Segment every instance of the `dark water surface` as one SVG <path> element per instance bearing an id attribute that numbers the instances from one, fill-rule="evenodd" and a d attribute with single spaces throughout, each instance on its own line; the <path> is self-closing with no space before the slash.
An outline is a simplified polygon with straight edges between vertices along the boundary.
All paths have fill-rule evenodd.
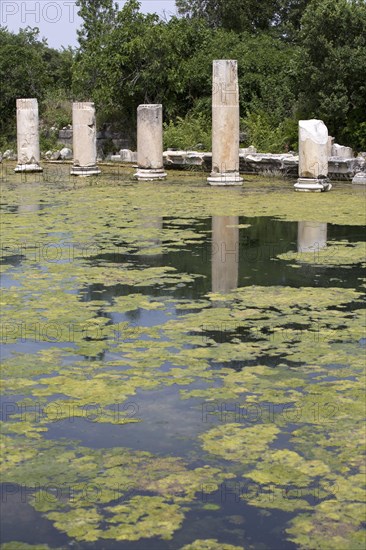
<path id="1" fill-rule="evenodd" d="M 364 226 L 324 221 L 324 217 L 291 221 L 271 215 L 232 215 L 232 205 L 228 215 L 170 215 L 166 208 L 157 216 L 158 204 L 141 216 L 126 208 L 119 213 L 103 195 L 94 205 L 86 230 L 87 253 L 66 255 L 79 249 L 86 206 L 78 216 L 73 193 L 57 202 L 57 193 L 40 186 L 37 193 L 26 187 L 20 204 L 16 186 L 6 187 L 3 209 L 6 215 L 2 283 L 7 298 L 2 334 L 5 387 L 1 404 L 6 435 L 21 455 L 13 463 L 6 457 L 2 495 L 2 543 L 17 541 L 56 548 L 177 550 L 199 538 L 256 550 L 307 548 L 361 548 L 360 525 L 337 511 L 336 525 L 324 522 L 320 504 L 329 501 L 349 506 L 359 503 L 358 488 L 360 467 L 358 445 L 349 455 L 338 448 L 340 438 L 354 426 L 359 435 L 360 408 L 348 410 L 338 398 L 341 393 L 344 403 L 361 403 L 349 383 L 359 380 L 364 342 L 359 326 L 364 259 L 355 252 L 365 240 Z M 87 461 L 99 461 L 118 448 L 133 460 L 136 452 L 149 452 L 153 457 L 183 459 L 188 485 L 191 471 L 208 466 L 229 477 L 224 480 L 212 471 L 212 480 L 195 481 L 196 490 L 181 502 L 174 491 L 147 489 L 143 470 L 127 491 L 119 490 L 117 499 L 76 504 L 64 497 L 50 506 L 34 503 L 34 495 L 51 485 L 86 483 L 103 485 L 105 467 L 80 469 L 74 474 L 77 455 L 63 462 L 64 472 L 53 468 L 58 459 L 51 444 L 60 444 L 59 459 L 72 449 Z M 132 498 L 155 495 L 182 509 L 183 521 L 172 528 L 170 539 L 164 540 L 165 529 L 150 532 L 146 524 L 136 541 L 88 536 L 97 523 L 100 533 L 110 528 L 108 507 L 118 503 L 128 506 Z M 256 427 L 260 441 L 262 426 L 279 430 L 259 450 L 243 429 Z M 96 511 L 86 529 L 63 520 L 62 513 Z M 64 251 L 58 256 L 42 256 L 24 240 L 32 234 L 35 242 Z M 57 414 L 66 403 L 83 406 L 83 414 Z M 302 302 L 311 290 L 324 290 L 324 303 L 309 294 L 309 305 Z M 126 522 L 138 528 L 143 517 L 131 516 Z M 54 415 L 43 414 L 47 403 L 55 404 Z M 332 482 L 341 488 L 338 497 L 328 489 Z M 291 522 L 303 516 L 306 527 Z M 271 487 L 283 500 L 270 497 Z M 349 292 L 343 301 L 337 289 Z M 303 505 L 298 500 L 299 490 L 304 492 Z M 39 449 L 38 455 L 29 454 L 28 449 Z M 162 519 L 156 511 L 154 526 Z M 221 436 L 209 431 L 222 428 Z M 113 413 L 111 422 L 103 414 Z"/>

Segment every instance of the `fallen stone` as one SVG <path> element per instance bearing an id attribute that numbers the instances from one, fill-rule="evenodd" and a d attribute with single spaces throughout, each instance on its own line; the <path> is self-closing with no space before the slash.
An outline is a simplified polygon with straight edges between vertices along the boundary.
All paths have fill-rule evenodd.
<path id="1" fill-rule="evenodd" d="M 51 156 L 50 159 L 53 160 L 60 160 L 61 158 L 61 151 L 56 151 L 52 153 L 51 152 Z"/>
<path id="2" fill-rule="evenodd" d="M 70 160 L 73 158 L 73 154 L 71 149 L 66 147 L 62 149 L 61 148 L 60 155 L 61 159 L 64 160 Z"/>
<path id="3" fill-rule="evenodd" d="M 352 180 L 352 184 L 362 184 L 366 185 L 366 172 L 359 172 L 357 173 L 356 173 Z"/>
<path id="4" fill-rule="evenodd" d="M 335 157 L 347 159 L 352 158 L 354 158 L 354 153 L 352 149 L 352 148 L 344 146 L 337 144 L 333 144 L 331 151 L 331 157 Z"/>
<path id="5" fill-rule="evenodd" d="M 61 140 L 63 140 L 68 139 L 66 140 L 72 139 L 73 135 L 73 130 L 71 129 L 63 128 L 63 129 L 59 131 L 59 139 Z"/>
<path id="6" fill-rule="evenodd" d="M 249 146 L 248 148 L 239 148 L 239 155 L 255 154 L 257 153 L 257 149 L 253 146 Z"/>
<path id="7" fill-rule="evenodd" d="M 16 160 L 16 156 L 13 150 L 9 149 L 5 151 L 3 155 L 3 159 L 12 160 Z"/>
<path id="8" fill-rule="evenodd" d="M 128 162 L 128 163 L 132 162 L 136 162 L 137 158 L 135 161 L 133 158 L 134 157 L 134 153 L 129 149 L 122 149 L 119 151 L 119 155 L 122 162 Z"/>

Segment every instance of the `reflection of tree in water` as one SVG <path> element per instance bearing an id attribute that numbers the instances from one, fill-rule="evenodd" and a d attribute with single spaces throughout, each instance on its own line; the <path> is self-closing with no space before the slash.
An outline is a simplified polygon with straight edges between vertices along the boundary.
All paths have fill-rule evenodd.
<path id="1" fill-rule="evenodd" d="M 140 308 L 134 310 L 125 312 L 124 314 L 128 321 L 132 322 L 130 323 L 135 323 L 139 320 L 141 316 L 141 312 Z"/>

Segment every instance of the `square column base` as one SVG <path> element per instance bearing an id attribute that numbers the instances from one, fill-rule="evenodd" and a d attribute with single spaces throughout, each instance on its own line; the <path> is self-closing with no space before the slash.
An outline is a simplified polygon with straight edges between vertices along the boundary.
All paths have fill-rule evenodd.
<path id="1" fill-rule="evenodd" d="M 239 176 L 239 172 L 230 172 L 218 173 L 212 172 L 207 179 L 208 184 L 212 186 L 239 186 L 243 183 L 243 178 Z"/>
<path id="2" fill-rule="evenodd" d="M 39 165 L 37 164 L 18 164 L 14 170 L 14 172 L 18 173 L 31 172 L 43 172 L 43 168 Z"/>
<path id="3" fill-rule="evenodd" d="M 294 186 L 295 190 L 305 192 L 319 192 L 330 191 L 332 186 L 327 178 L 321 178 L 323 179 L 315 178 L 299 178 L 297 182 Z"/>
<path id="4" fill-rule="evenodd" d="M 135 178 L 140 181 L 149 181 L 162 180 L 166 178 L 167 176 L 163 169 L 146 169 L 138 168 L 137 172 L 134 174 L 134 178 Z"/>
<path id="5" fill-rule="evenodd" d="M 79 166 L 73 166 L 70 172 L 70 175 L 80 176 L 84 177 L 98 175 L 102 172 L 101 171 L 96 165 L 94 166 L 89 166 L 85 167 Z"/>

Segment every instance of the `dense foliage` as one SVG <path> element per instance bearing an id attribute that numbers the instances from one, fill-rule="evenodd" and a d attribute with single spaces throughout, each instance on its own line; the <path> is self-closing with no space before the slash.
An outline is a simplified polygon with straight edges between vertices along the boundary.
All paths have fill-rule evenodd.
<path id="1" fill-rule="evenodd" d="M 163 103 L 167 135 L 165 141 L 166 146 L 206 144 L 210 130 L 212 59 L 229 58 L 238 59 L 242 134 L 243 145 L 255 144 L 260 150 L 281 151 L 295 148 L 297 141 L 297 119 L 302 118 L 322 118 L 338 141 L 360 150 L 366 150 L 366 3 L 362 0 L 204 0 L 176 0 L 179 16 L 166 21 L 153 14 L 142 14 L 138 0 L 128 0 L 121 9 L 111 0 L 76 0 L 84 24 L 78 32 L 79 46 L 77 50 L 52 50 L 39 38 L 37 29 L 28 29 L 16 35 L 0 27 L 0 71 L 8 77 L 3 86 L 0 108 L 0 128 L 2 138 L 14 129 L 15 99 L 22 96 L 36 97 L 40 100 L 41 114 L 47 124 L 59 126 L 66 124 L 70 115 L 66 105 L 68 100 L 94 100 L 97 107 L 99 125 L 111 123 L 131 138 L 135 136 L 136 108 L 140 102 Z"/>
<path id="2" fill-rule="evenodd" d="M 2 75 L 0 109 L 0 144 L 7 141 L 9 137 L 13 137 L 15 133 L 16 98 L 29 97 L 36 97 L 40 103 L 46 124 L 52 125 L 58 122 L 57 118 L 53 120 L 48 116 L 47 105 L 54 105 L 54 97 L 62 97 L 63 101 L 71 96 L 73 52 L 70 48 L 60 51 L 49 48 L 44 40 L 40 40 L 38 28 L 21 30 L 18 34 L 8 32 L 6 28 L 0 27 L 0 74 Z M 60 118 L 60 111 L 56 114 Z"/>

